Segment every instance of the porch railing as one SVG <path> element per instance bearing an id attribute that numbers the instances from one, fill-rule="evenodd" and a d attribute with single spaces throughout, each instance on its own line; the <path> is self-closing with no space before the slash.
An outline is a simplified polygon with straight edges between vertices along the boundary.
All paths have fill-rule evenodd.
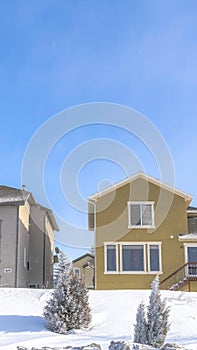
<path id="1" fill-rule="evenodd" d="M 186 284 L 189 283 L 190 280 L 197 280 L 197 262 L 191 262 L 193 263 L 188 262 L 175 271 L 163 280 L 160 283 L 160 289 L 177 290 L 179 289 Z"/>

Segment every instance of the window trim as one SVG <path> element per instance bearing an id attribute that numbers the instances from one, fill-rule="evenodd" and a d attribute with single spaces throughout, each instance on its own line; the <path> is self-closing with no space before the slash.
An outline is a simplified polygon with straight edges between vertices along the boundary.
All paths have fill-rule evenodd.
<path id="1" fill-rule="evenodd" d="M 118 244 L 120 243 L 114 242 L 104 242 L 104 274 L 119 274 L 118 265 Z M 114 245 L 116 250 L 116 271 L 108 271 L 107 268 L 107 246 L 110 245 Z"/>
<path id="2" fill-rule="evenodd" d="M 147 273 L 146 258 L 146 243 L 144 242 L 121 242 L 120 244 L 119 242 L 120 248 L 120 273 L 123 274 L 143 274 Z M 143 250 L 144 264 L 144 270 L 142 271 L 123 271 L 123 264 L 122 257 L 123 259 L 122 248 L 124 246 L 135 246 L 139 245 L 143 246 Z"/>
<path id="3" fill-rule="evenodd" d="M 139 275 L 150 274 L 163 274 L 162 265 L 162 254 L 161 247 L 162 243 L 161 241 L 135 242 L 131 241 L 128 241 L 124 242 L 104 242 L 104 274 L 135 274 Z M 143 246 L 144 267 L 144 271 L 123 271 L 122 257 L 122 248 L 124 245 L 135 246 L 135 245 L 139 245 Z M 150 247 L 151 245 L 155 245 L 159 246 L 159 259 L 160 271 L 150 271 Z M 116 271 L 107 271 L 107 247 L 108 245 L 112 245 L 116 246 Z M 196 245 L 197 247 L 197 244 L 193 244 Z"/>
<path id="4" fill-rule="evenodd" d="M 192 247 L 197 247 L 197 243 L 184 243 L 183 246 L 184 244 L 185 256 L 185 263 L 186 263 L 190 262 L 188 260 L 188 252 L 187 248 Z"/>
<path id="5" fill-rule="evenodd" d="M 161 246 L 162 242 L 148 242 L 146 243 L 147 247 L 147 251 L 148 263 L 148 268 L 147 270 L 148 274 L 153 274 L 157 273 L 160 274 L 164 273 L 162 271 L 162 263 Z M 159 248 L 159 266 L 160 270 L 158 271 L 154 271 L 150 270 L 150 246 L 153 245 L 157 245 Z"/>
<path id="6" fill-rule="evenodd" d="M 154 201 L 129 201 L 127 202 L 128 206 L 128 228 L 143 229 L 149 228 L 153 228 L 155 227 L 154 218 Z M 142 221 L 142 211 L 141 209 L 142 205 L 147 205 L 145 204 L 151 205 L 152 217 L 152 225 L 133 225 L 131 224 L 131 220 L 130 209 L 131 205 L 140 205 L 140 209 L 141 223 Z"/>
<path id="7" fill-rule="evenodd" d="M 74 274 L 75 276 L 80 277 L 81 273 L 80 272 L 80 268 L 76 267 L 74 267 Z M 79 274 L 76 274 L 76 271 L 79 271 Z"/>

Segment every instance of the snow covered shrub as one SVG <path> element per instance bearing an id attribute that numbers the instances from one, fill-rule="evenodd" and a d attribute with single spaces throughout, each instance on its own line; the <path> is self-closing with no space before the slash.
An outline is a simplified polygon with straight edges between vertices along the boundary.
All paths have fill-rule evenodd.
<path id="1" fill-rule="evenodd" d="M 137 343 L 143 344 L 147 344 L 147 335 L 146 331 L 147 329 L 147 325 L 145 311 L 145 307 L 143 302 L 141 302 L 138 307 L 136 315 L 136 323 L 134 326 L 134 342 Z"/>
<path id="2" fill-rule="evenodd" d="M 73 272 L 72 263 L 68 261 L 63 253 L 60 255 L 59 272 L 58 277 L 57 284 L 52 294 L 51 298 L 47 303 L 44 309 L 44 316 L 47 321 L 47 326 L 51 331 L 64 334 L 73 329 L 87 328 L 91 321 L 89 303 L 88 295 L 88 291 L 84 283 L 78 278 L 74 276 Z"/>
<path id="3" fill-rule="evenodd" d="M 161 300 L 161 295 L 159 289 L 159 278 L 157 275 L 156 277 L 153 281 L 151 286 L 152 290 L 150 297 L 147 313 L 147 336 L 148 344 L 149 344 L 155 347 L 159 347 L 163 345 L 165 340 L 165 338 L 169 329 L 169 313 L 170 311 L 166 304 L 165 300 Z"/>
<path id="4" fill-rule="evenodd" d="M 132 346 L 127 342 L 121 340 L 119 341 L 111 341 L 111 342 L 108 349 L 111 350 L 132 350 Z"/>
<path id="5" fill-rule="evenodd" d="M 161 295 L 159 289 L 159 277 L 157 276 L 153 281 L 151 286 L 152 290 L 149 300 L 149 304 L 147 308 L 147 313 L 145 313 L 145 308 L 143 303 L 140 304 L 137 310 L 136 319 L 136 323 L 134 326 L 134 342 L 142 344 L 146 344 L 151 345 L 155 347 L 160 347 L 164 344 L 165 338 L 169 329 L 169 309 L 166 305 L 165 300 L 161 300 Z"/>

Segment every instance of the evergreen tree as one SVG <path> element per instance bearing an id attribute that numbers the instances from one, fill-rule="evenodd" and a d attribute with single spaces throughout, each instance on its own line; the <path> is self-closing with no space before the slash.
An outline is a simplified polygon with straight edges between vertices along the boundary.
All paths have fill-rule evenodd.
<path id="1" fill-rule="evenodd" d="M 159 277 L 157 276 L 153 281 L 151 286 L 152 290 L 149 300 L 149 304 L 147 308 L 147 316 L 146 316 L 144 304 L 142 303 L 138 306 L 136 317 L 136 323 L 134 327 L 134 342 L 138 343 L 151 345 L 155 347 L 160 347 L 163 345 L 166 336 L 169 329 L 169 309 L 166 305 L 165 300 L 161 300 L 161 297 L 159 289 Z"/>
<path id="2" fill-rule="evenodd" d="M 59 253 L 58 260 L 59 260 L 57 264 L 56 262 L 54 265 L 53 280 L 54 287 L 56 285 L 57 285 L 58 280 L 58 276 L 62 273 L 67 263 L 67 261 L 66 257 L 64 253 L 60 251 Z"/>
<path id="3" fill-rule="evenodd" d="M 88 292 L 84 285 L 84 288 L 81 280 L 74 276 L 72 265 L 72 263 L 68 261 L 63 253 L 60 254 L 58 279 L 57 284 L 51 297 L 44 309 L 44 316 L 47 321 L 47 327 L 54 332 L 66 334 L 70 330 L 88 327 L 90 320 L 90 310 L 88 302 Z M 82 298 L 84 299 L 82 308 Z"/>
<path id="4" fill-rule="evenodd" d="M 134 326 L 134 342 L 142 344 L 147 344 L 147 335 L 146 333 L 147 325 L 145 311 L 145 307 L 143 302 L 141 302 L 138 307 L 136 317 L 136 323 Z"/>
<path id="5" fill-rule="evenodd" d="M 157 275 L 156 277 L 153 281 L 151 286 L 152 290 L 150 297 L 149 304 L 147 312 L 147 338 L 148 344 L 154 346 L 154 347 L 158 347 L 162 346 L 165 340 L 165 338 L 169 329 L 169 309 L 170 308 L 166 307 L 166 303 L 165 300 L 161 300 L 161 295 L 159 289 L 159 278 Z"/>
<path id="6" fill-rule="evenodd" d="M 74 328 L 78 329 L 83 328 L 87 328 L 89 325 L 91 320 L 89 302 L 88 291 L 87 287 L 80 277 L 74 275 L 71 281 L 71 287 L 70 285 L 72 295 L 74 300 L 76 301 L 75 315 L 73 315 L 74 326 L 76 326 Z"/>

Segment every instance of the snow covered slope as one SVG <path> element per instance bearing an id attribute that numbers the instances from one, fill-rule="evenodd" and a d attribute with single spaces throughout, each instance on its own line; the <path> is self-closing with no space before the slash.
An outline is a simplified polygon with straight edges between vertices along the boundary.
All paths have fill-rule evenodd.
<path id="1" fill-rule="evenodd" d="M 64 347 L 68 345 L 76 346 L 85 345 L 95 342 L 101 344 L 103 349 L 107 349 L 111 340 L 119 340 L 119 339 L 132 341 L 133 337 L 133 325 L 138 304 L 142 299 L 146 304 L 151 291 L 130 291 L 126 290 L 122 291 L 90 291 L 90 304 L 92 311 L 92 325 L 90 330 L 86 332 L 79 331 L 74 334 L 64 335 L 55 334 L 48 331 L 45 327 L 45 322 L 42 316 L 42 312 L 45 301 L 50 295 L 51 291 L 27 289 L 0 289 L 0 349 L 5 350 L 16 350 L 17 345 L 21 345 L 29 347 L 60 346 Z M 166 340 L 170 342 L 176 342 L 183 345 L 189 349 L 197 349 L 197 293 L 169 292 L 163 291 L 162 296 L 166 298 L 168 304 L 171 308 L 170 320 L 171 322 L 171 329 Z"/>

